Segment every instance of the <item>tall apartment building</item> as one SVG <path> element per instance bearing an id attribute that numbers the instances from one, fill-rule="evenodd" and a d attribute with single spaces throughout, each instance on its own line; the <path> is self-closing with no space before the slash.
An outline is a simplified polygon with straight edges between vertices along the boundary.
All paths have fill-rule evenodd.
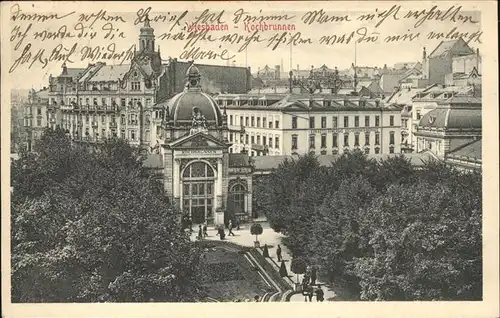
<path id="1" fill-rule="evenodd" d="M 24 114 L 23 113 L 24 121 L 24 134 L 23 147 L 25 151 L 33 151 L 33 146 L 37 140 L 41 138 L 43 131 L 48 125 L 48 114 L 47 110 L 49 102 L 49 92 L 48 88 L 44 88 L 36 92 L 34 89 L 29 90 L 28 99 L 23 108 Z"/>
<path id="2" fill-rule="evenodd" d="M 383 105 L 378 99 L 368 99 L 356 96 L 341 96 L 334 94 L 290 94 L 261 94 L 220 95 L 216 97 L 219 106 L 226 107 L 228 116 L 228 124 L 230 131 L 229 140 L 232 144 L 229 151 L 234 153 L 247 152 L 253 156 L 266 155 L 286 155 L 312 153 L 319 154 L 338 154 L 355 149 L 360 149 L 368 154 L 379 154 L 400 153 L 401 133 L 401 112 L 399 108 Z"/>
<path id="3" fill-rule="evenodd" d="M 138 48 L 134 55 L 130 65 L 107 65 L 101 62 L 89 64 L 87 68 L 69 68 L 63 65 L 62 72 L 58 77 L 49 77 L 48 102 L 48 125 L 52 127 L 58 126 L 66 130 L 74 140 L 89 142 L 101 142 L 110 137 L 118 137 L 126 139 L 133 145 L 147 149 L 155 146 L 160 142 L 161 125 L 164 109 L 155 105 L 166 101 L 184 90 L 186 79 L 186 72 L 191 63 L 170 59 L 166 63 L 162 62 L 159 48 L 155 47 L 154 31 L 147 16 L 140 30 Z M 196 65 L 204 75 L 200 84 L 206 93 L 225 92 L 244 93 L 251 89 L 252 78 L 249 68 L 241 67 L 210 65 Z"/>

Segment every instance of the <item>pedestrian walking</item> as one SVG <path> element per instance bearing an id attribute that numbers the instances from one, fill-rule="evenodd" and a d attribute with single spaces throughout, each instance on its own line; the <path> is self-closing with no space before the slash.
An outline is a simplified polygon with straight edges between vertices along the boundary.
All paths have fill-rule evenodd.
<path id="1" fill-rule="evenodd" d="M 277 248 L 276 253 L 278 262 L 281 262 L 282 260 L 282 251 L 280 245 L 278 245 Z"/>
<path id="2" fill-rule="evenodd" d="M 192 225 L 193 225 L 192 220 L 190 216 L 188 216 L 187 219 L 188 225 L 191 232 L 193 232 Z"/>
<path id="3" fill-rule="evenodd" d="M 314 294 L 314 290 L 312 286 L 310 284 L 308 287 L 308 296 L 309 302 L 312 302 L 312 299 Z"/>
<path id="4" fill-rule="evenodd" d="M 304 279 L 307 285 L 308 283 L 309 285 L 311 277 L 309 273 L 307 271 L 304 275 Z"/>
<path id="5" fill-rule="evenodd" d="M 203 238 L 203 235 L 202 226 L 200 223 L 199 227 L 198 236 L 197 238 L 200 240 L 204 239 Z"/>
<path id="6" fill-rule="evenodd" d="M 206 220 L 203 226 L 203 236 L 206 237 L 208 236 L 207 229 L 207 223 Z"/>
<path id="7" fill-rule="evenodd" d="M 316 266 L 313 266 L 311 270 L 311 284 L 314 285 L 316 284 L 317 274 L 317 270 Z"/>
<path id="8" fill-rule="evenodd" d="M 235 235 L 232 231 L 233 226 L 232 221 L 233 220 L 229 220 L 228 227 L 229 231 L 228 236 L 232 235 L 233 236 Z"/>
<path id="9" fill-rule="evenodd" d="M 324 300 L 324 292 L 321 288 L 321 286 L 318 286 L 318 289 L 316 291 L 316 297 L 318 302 L 323 302 Z"/>
<path id="10" fill-rule="evenodd" d="M 220 238 L 220 240 L 224 240 L 225 236 L 225 233 L 223 225 L 221 225 L 220 227 L 219 225 L 218 231 Z"/>

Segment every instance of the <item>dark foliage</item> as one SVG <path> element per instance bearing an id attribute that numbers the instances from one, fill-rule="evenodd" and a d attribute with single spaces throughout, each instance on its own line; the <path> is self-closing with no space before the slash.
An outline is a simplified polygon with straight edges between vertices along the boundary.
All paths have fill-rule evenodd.
<path id="1" fill-rule="evenodd" d="M 287 232 L 283 242 L 293 254 L 294 259 L 305 258 L 320 266 L 332 280 L 347 282 L 362 300 L 474 300 L 482 298 L 482 240 L 481 236 L 482 198 L 482 177 L 480 173 L 468 173 L 455 170 L 438 161 L 428 161 L 422 169 L 416 170 L 404 156 L 397 156 L 377 162 L 369 159 L 362 152 L 345 153 L 329 167 L 321 167 L 314 156 L 307 155 L 294 160 L 285 161 L 278 169 L 265 179 L 258 180 L 255 192 L 274 230 Z"/>
<path id="2" fill-rule="evenodd" d="M 110 141 L 97 149 L 74 146 L 61 130 L 47 130 L 36 147 L 36 154 L 26 154 L 13 164 L 12 171 L 12 181 L 14 192 L 12 199 L 12 298 L 14 302 L 91 302 L 106 301 L 110 302 L 159 301 L 192 301 L 198 299 L 201 291 L 198 285 L 199 261 L 199 251 L 179 229 L 176 212 L 170 206 L 164 195 L 151 180 L 143 177 L 140 162 L 134 148 L 121 141 Z"/>

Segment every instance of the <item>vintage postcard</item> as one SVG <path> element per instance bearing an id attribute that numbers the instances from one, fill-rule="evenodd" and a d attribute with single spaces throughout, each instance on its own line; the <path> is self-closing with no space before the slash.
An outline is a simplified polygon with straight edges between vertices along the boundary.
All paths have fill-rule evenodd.
<path id="1" fill-rule="evenodd" d="M 293 317 L 499 317 L 498 200 L 498 78 L 497 3 L 493 1 L 266 1 L 8 2 L 1 3 L 2 159 L 2 312 L 3 317 L 175 317 L 227 315 L 238 317 L 274 316 Z"/>

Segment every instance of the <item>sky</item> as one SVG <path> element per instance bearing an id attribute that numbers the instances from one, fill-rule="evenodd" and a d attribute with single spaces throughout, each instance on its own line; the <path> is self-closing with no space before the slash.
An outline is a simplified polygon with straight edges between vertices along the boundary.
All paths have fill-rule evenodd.
<path id="1" fill-rule="evenodd" d="M 156 38 L 156 50 L 159 45 L 163 60 L 169 57 L 185 60 L 187 51 L 198 49 L 220 54 L 226 49 L 225 56 L 235 56 L 227 60 L 218 57 L 214 59 L 195 59 L 196 63 L 225 65 L 250 66 L 253 73 L 265 66 L 283 65 L 283 71 L 288 72 L 292 63 L 293 68 L 307 69 L 325 64 L 330 67 L 347 68 L 355 61 L 358 66 L 382 66 L 396 63 L 421 61 L 424 46 L 429 54 L 443 39 L 428 39 L 430 32 L 448 34 L 453 28 L 462 34 L 471 47 L 481 49 L 481 32 L 480 12 L 463 4 L 460 9 L 456 3 L 438 2 L 439 6 L 432 11 L 433 4 L 423 2 L 403 3 L 373 3 L 368 6 L 359 4 L 355 7 L 342 3 L 288 3 L 270 4 L 265 2 L 249 3 L 176 3 L 175 7 L 170 3 L 114 3 L 76 5 L 61 3 L 57 7 L 48 3 L 32 3 L 10 4 L 9 10 L 2 10 L 2 23 L 10 32 L 1 35 L 9 40 L 8 65 L 12 72 L 7 75 L 16 88 L 39 88 L 47 85 L 49 75 L 59 75 L 65 56 L 50 53 L 59 46 L 68 50 L 74 49 L 67 63 L 67 67 L 85 67 L 100 60 L 110 64 L 119 64 L 122 59 L 92 59 L 89 52 L 106 51 L 109 45 L 114 45 L 116 54 L 126 51 L 137 43 L 142 23 L 133 23 L 148 12 Z M 287 36 L 299 34 L 304 43 L 290 46 L 288 42 L 282 43 L 275 49 L 268 47 L 269 39 L 286 31 L 260 31 L 256 33 L 263 42 L 249 44 L 246 50 L 241 50 L 244 41 L 238 44 L 222 43 L 221 38 L 226 35 L 249 37 L 253 32 L 246 29 L 260 24 L 258 19 L 281 17 L 281 21 L 265 21 L 269 24 L 285 25 L 296 30 L 289 30 Z M 199 19 L 199 25 L 227 25 L 227 31 L 214 30 L 205 32 L 213 41 L 200 40 L 190 47 L 186 39 L 188 31 L 181 29 Z M 388 43 L 387 36 L 410 34 L 415 38 Z M 344 43 L 327 44 L 321 41 L 329 37 L 332 42 L 335 36 L 339 42 L 344 34 Z M 361 21 L 363 16 L 371 13 L 382 14 L 370 21 Z M 61 34 L 60 29 L 73 36 L 51 38 L 50 33 Z M 421 15 L 417 18 L 404 18 L 410 9 Z M 441 18 L 448 9 L 448 16 L 440 20 L 435 19 L 437 10 L 441 10 Z M 173 40 L 173 35 L 183 32 L 184 40 Z M 434 12 L 434 19 L 423 19 L 429 13 Z M 314 13 L 316 9 L 316 20 L 309 25 Z M 246 18 L 253 19 L 247 25 L 242 21 Z M 349 43 L 345 43 L 353 31 L 354 35 Z M 52 14 L 57 16 L 40 21 Z M 101 19 L 95 19 L 100 12 Z M 170 39 L 165 38 L 170 32 Z M 178 19 L 179 25 L 173 23 Z M 95 37 L 90 39 L 93 31 Z"/>

